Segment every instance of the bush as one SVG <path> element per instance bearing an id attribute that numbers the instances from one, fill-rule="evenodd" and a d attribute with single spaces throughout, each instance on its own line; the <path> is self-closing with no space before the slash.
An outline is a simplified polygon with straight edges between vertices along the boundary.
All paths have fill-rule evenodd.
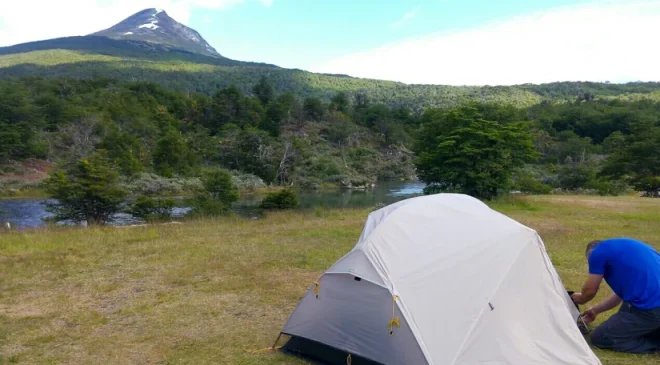
<path id="1" fill-rule="evenodd" d="M 204 173 L 202 179 L 203 190 L 196 195 L 193 200 L 193 208 L 191 212 L 192 215 L 209 215 L 214 216 L 226 213 L 230 210 L 231 206 L 239 197 L 239 192 L 233 182 L 233 178 L 231 174 L 228 170 L 218 168 L 209 170 Z"/>
<path id="2" fill-rule="evenodd" d="M 647 176 L 645 177 L 640 177 L 633 180 L 633 182 L 635 189 L 642 192 L 642 196 L 649 197 L 660 198 L 660 176 Z"/>
<path id="3" fill-rule="evenodd" d="M 178 194 L 186 192 L 197 191 L 203 188 L 201 180 L 198 178 L 167 178 L 151 173 L 141 173 L 134 179 L 124 182 L 124 185 L 127 190 L 133 194 L 149 195 Z"/>
<path id="4" fill-rule="evenodd" d="M 260 205 L 260 209 L 270 210 L 274 210 L 291 209 L 297 207 L 299 203 L 297 195 L 294 191 L 289 189 L 286 189 L 281 191 L 273 193 L 269 193 L 262 201 Z"/>
<path id="5" fill-rule="evenodd" d="M 170 218 L 172 210 L 174 207 L 175 203 L 172 198 L 158 199 L 143 195 L 139 195 L 133 205 L 126 211 L 135 217 L 149 221 L 165 220 Z"/>
<path id="6" fill-rule="evenodd" d="M 263 180 L 259 177 L 255 175 L 238 171 L 232 171 L 232 180 L 235 186 L 240 190 L 253 191 L 262 188 L 267 187 Z"/>
<path id="7" fill-rule="evenodd" d="M 624 182 L 620 180 L 615 180 L 600 179 L 591 181 L 585 186 L 589 189 L 595 190 L 598 195 L 605 196 L 609 195 L 614 196 L 623 195 L 630 191 L 630 187 Z"/>
<path id="8" fill-rule="evenodd" d="M 530 175 L 524 175 L 520 176 L 517 176 L 515 180 L 514 188 L 524 193 L 533 194 L 548 194 L 552 191 L 552 187 L 548 185 L 538 181 Z"/>
<path id="9" fill-rule="evenodd" d="M 91 225 L 96 224 L 103 225 L 115 214 L 121 212 L 121 207 L 127 194 L 119 185 L 119 173 L 116 167 L 111 162 L 104 151 L 98 151 L 88 158 L 82 158 L 71 165 L 55 170 L 45 182 L 46 192 L 57 202 L 46 204 L 47 211 L 54 213 L 56 221 L 69 220 L 76 222 L 84 221 Z"/>
<path id="10" fill-rule="evenodd" d="M 596 173 L 594 169 L 588 166 L 582 165 L 577 166 L 567 165 L 560 169 L 559 174 L 559 187 L 568 190 L 576 190 L 585 187 L 596 178 Z"/>

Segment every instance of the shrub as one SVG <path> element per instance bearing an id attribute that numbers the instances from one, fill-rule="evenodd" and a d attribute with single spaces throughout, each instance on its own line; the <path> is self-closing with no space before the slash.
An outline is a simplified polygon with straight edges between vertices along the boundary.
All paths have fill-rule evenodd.
<path id="1" fill-rule="evenodd" d="M 262 188 L 267 187 L 263 180 L 259 177 L 255 175 L 238 171 L 232 171 L 232 180 L 235 186 L 240 190 L 253 191 Z"/>
<path id="2" fill-rule="evenodd" d="M 582 165 L 577 166 L 567 165 L 560 169 L 559 174 L 559 187 L 568 190 L 575 190 L 586 187 L 589 183 L 595 179 L 596 173 L 594 169 L 588 166 Z"/>
<path id="3" fill-rule="evenodd" d="M 170 218 L 172 210 L 175 204 L 174 200 L 171 198 L 158 199 L 143 195 L 139 195 L 133 205 L 126 211 L 135 217 L 149 221 L 164 220 Z"/>
<path id="4" fill-rule="evenodd" d="M 230 210 L 231 206 L 239 197 L 239 192 L 234 184 L 232 174 L 227 170 L 221 168 L 208 170 L 204 173 L 202 179 L 203 190 L 196 195 L 193 200 L 193 208 L 191 212 L 192 215 L 220 215 L 226 213 Z"/>
<path id="5" fill-rule="evenodd" d="M 47 210 L 55 215 L 54 220 L 71 220 L 77 222 L 85 221 L 89 224 L 105 224 L 115 213 L 119 213 L 127 193 L 119 185 L 119 174 L 116 167 L 112 164 L 104 151 L 100 150 L 88 158 L 82 158 L 73 164 L 56 170 L 48 178 L 45 183 L 46 192 L 57 201 L 53 203 L 46 203 Z"/>
<path id="6" fill-rule="evenodd" d="M 647 197 L 652 197 L 656 198 L 660 197 L 660 176 L 648 176 L 644 177 L 639 177 L 633 180 L 634 187 L 639 191 L 643 192 L 642 196 Z"/>
<path id="7" fill-rule="evenodd" d="M 598 195 L 605 196 L 609 195 L 614 196 L 623 195 L 627 193 L 630 189 L 628 185 L 624 181 L 618 180 L 601 179 L 595 180 L 595 179 L 586 184 L 586 188 L 589 189 L 594 190 Z"/>
<path id="8" fill-rule="evenodd" d="M 524 193 L 533 194 L 548 194 L 552 191 L 552 187 L 548 185 L 538 181 L 529 175 L 524 175 L 516 177 L 514 188 Z"/>
<path id="9" fill-rule="evenodd" d="M 124 182 L 125 188 L 133 194 L 148 195 L 178 194 L 186 192 L 197 191 L 202 189 L 202 181 L 198 178 L 167 178 L 151 173 L 140 173 L 136 178 Z"/>
<path id="10" fill-rule="evenodd" d="M 285 189 L 278 192 L 273 193 L 269 193 L 262 201 L 260 205 L 260 209 L 270 210 L 274 210 L 291 209 L 297 207 L 299 203 L 297 195 L 294 191 L 289 189 Z"/>

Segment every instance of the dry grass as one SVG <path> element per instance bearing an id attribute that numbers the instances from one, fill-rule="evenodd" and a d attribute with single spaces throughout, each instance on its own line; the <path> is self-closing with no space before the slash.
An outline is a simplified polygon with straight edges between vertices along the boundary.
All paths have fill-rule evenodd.
<path id="1" fill-rule="evenodd" d="M 280 213 L 258 221 L 228 219 L 126 229 L 58 229 L 0 235 L 0 363 L 43 364 L 303 364 L 298 360 L 276 353 L 255 353 L 251 352 L 271 345 L 287 317 L 310 283 L 326 268 L 353 247 L 362 228 L 367 210 L 345 210 L 319 215 Z M 500 201 L 494 204 L 495 208 L 537 229 L 545 240 L 553 260 L 568 287 L 579 288 L 586 268 L 583 252 L 584 244 L 592 238 L 627 235 L 660 245 L 660 201 L 628 197 L 609 199 L 572 197 L 537 197 L 521 200 Z M 604 364 L 658 364 L 660 357 L 636 357 L 597 351 Z"/>

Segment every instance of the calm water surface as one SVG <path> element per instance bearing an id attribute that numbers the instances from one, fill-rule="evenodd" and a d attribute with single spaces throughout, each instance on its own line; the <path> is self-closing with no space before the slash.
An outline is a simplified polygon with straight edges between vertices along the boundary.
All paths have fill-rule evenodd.
<path id="1" fill-rule="evenodd" d="M 325 192 L 299 192 L 300 205 L 299 209 L 304 210 L 319 208 L 353 208 L 370 207 L 380 204 L 386 205 L 404 199 L 421 194 L 425 184 L 418 182 L 384 182 L 378 184 L 375 188 L 367 190 L 341 190 Z M 45 210 L 43 203 L 47 200 L 39 199 L 11 199 L 9 200 L 0 200 L 0 223 L 9 222 L 18 229 L 38 227 L 44 225 L 44 220 L 52 215 Z M 257 216 L 257 209 L 260 199 L 253 197 L 245 197 L 234 204 L 234 209 L 238 214 L 248 217 Z M 141 223 L 141 221 L 127 214 L 119 214 L 113 217 L 112 225 L 124 225 Z M 172 213 L 173 217 L 182 217 L 189 210 L 185 208 L 175 208 Z"/>

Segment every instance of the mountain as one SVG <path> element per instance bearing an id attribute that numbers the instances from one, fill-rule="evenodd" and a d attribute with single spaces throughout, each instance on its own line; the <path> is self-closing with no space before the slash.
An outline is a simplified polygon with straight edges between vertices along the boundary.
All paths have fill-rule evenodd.
<path id="1" fill-rule="evenodd" d="M 215 57 L 222 57 L 197 31 L 177 22 L 168 15 L 164 10 L 152 8 L 143 10 L 125 19 L 112 27 L 92 34 L 96 36 L 102 36 L 119 40 L 135 40 L 167 45 L 180 49 L 204 55 Z"/>
<path id="2" fill-rule="evenodd" d="M 564 101 L 587 96 L 615 98 L 660 98 L 660 83 L 646 83 L 612 84 L 589 82 L 564 82 L 539 85 L 495 86 L 483 86 L 411 85 L 398 82 L 358 78 L 341 75 L 318 74 L 296 69 L 288 69 L 265 63 L 239 61 L 224 57 L 206 42 L 198 32 L 175 21 L 160 9 L 144 9 L 110 28 L 83 37 L 68 37 L 31 42 L 0 48 L 0 79 L 33 77 L 86 79 L 109 78 L 121 81 L 141 81 L 154 82 L 170 89 L 214 94 L 218 89 L 233 85 L 247 95 L 262 76 L 266 77 L 274 86 L 277 93 L 291 92 L 298 98 L 317 97 L 327 102 L 339 91 L 347 92 L 351 98 L 357 92 L 366 94 L 372 103 L 381 103 L 396 107 L 403 106 L 420 113 L 426 107 L 450 107 L 467 100 L 504 103 L 524 108 L 545 101 Z"/>

